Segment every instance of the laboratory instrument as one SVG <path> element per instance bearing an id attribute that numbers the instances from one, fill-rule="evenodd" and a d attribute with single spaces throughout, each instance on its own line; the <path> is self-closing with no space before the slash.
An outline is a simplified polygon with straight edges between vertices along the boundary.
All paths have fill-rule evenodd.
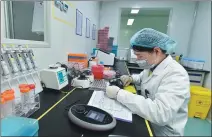
<path id="1" fill-rule="evenodd" d="M 94 76 L 90 70 L 85 70 L 81 73 L 84 74 L 90 81 L 91 82 L 95 81 L 94 80 Z"/>
<path id="2" fill-rule="evenodd" d="M 69 110 L 68 115 L 70 120 L 75 124 L 83 128 L 96 131 L 105 131 L 113 129 L 116 125 L 116 119 L 110 114 L 103 110 L 92 106 L 80 104 L 76 104 L 78 105 L 73 105 Z"/>
<path id="3" fill-rule="evenodd" d="M 86 54 L 69 53 L 68 56 L 68 62 L 71 67 L 75 67 L 77 70 L 81 70 L 87 68 L 88 66 L 88 55 Z"/>
<path id="4" fill-rule="evenodd" d="M 10 74 L 9 69 L 7 65 L 3 56 L 2 54 L 1 57 L 1 66 L 3 71 L 3 75 L 5 78 L 9 78 L 9 72 Z"/>
<path id="5" fill-rule="evenodd" d="M 26 65 L 27 65 L 27 69 L 30 70 L 34 69 L 33 68 L 32 63 L 29 57 L 29 56 L 25 50 L 22 54 Z"/>
<path id="6" fill-rule="evenodd" d="M 67 85 L 68 85 L 68 81 L 67 74 L 65 68 L 60 67 L 56 67 L 58 68 L 52 69 L 50 68 L 41 70 L 40 74 L 41 80 L 45 85 L 46 88 L 49 88 L 59 90 Z"/>
<path id="7" fill-rule="evenodd" d="M 107 83 L 104 79 L 100 80 L 94 80 L 92 84 L 90 86 L 89 90 L 95 90 L 106 91 L 106 88 L 108 84 Z"/>
<path id="8" fill-rule="evenodd" d="M 31 49 L 28 51 L 30 59 L 33 65 L 34 69 L 38 68 L 37 63 L 36 63 L 34 54 L 32 49 Z"/>
<path id="9" fill-rule="evenodd" d="M 95 51 L 96 53 L 95 54 L 98 59 L 98 63 L 103 62 L 104 62 L 104 65 L 111 66 L 113 66 L 114 65 L 115 55 L 114 53 L 109 53 L 105 51 L 99 49 Z"/>
<path id="10" fill-rule="evenodd" d="M 14 102 L 15 104 L 14 100 L 15 98 L 14 94 L 14 90 L 10 89 L 12 90 L 8 90 L 4 91 L 1 95 L 1 98 L 3 98 L 5 102 L 3 108 L 4 108 L 3 112 L 4 110 L 4 117 L 10 116 L 14 114 Z"/>
<path id="11" fill-rule="evenodd" d="M 14 56 L 13 56 L 11 51 L 7 50 L 6 53 L 8 60 L 9 64 L 11 67 L 12 71 L 14 75 L 18 75 L 16 74 L 20 71 L 19 70 L 17 66 L 16 62 L 14 58 Z"/>
<path id="12" fill-rule="evenodd" d="M 30 109 L 30 105 L 29 107 L 30 101 L 29 103 L 30 99 L 30 88 L 27 86 L 29 85 L 25 86 L 19 86 L 21 94 L 21 98 L 22 110 L 24 113 L 25 115 Z"/>
<path id="13" fill-rule="evenodd" d="M 84 75 L 86 74 L 81 74 L 80 76 L 73 79 L 72 84 L 73 82 L 72 86 L 79 88 L 89 88 L 90 86 L 90 82 L 89 78 Z"/>
<path id="14" fill-rule="evenodd" d="M 19 66 L 22 72 L 26 71 L 26 69 L 25 64 L 20 51 L 16 50 L 15 52 L 15 56 L 17 60 Z"/>

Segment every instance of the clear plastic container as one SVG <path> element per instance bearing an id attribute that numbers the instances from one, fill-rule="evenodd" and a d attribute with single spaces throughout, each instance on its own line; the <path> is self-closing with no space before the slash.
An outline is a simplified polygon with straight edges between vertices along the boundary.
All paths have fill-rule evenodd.
<path id="1" fill-rule="evenodd" d="M 28 113 L 28 112 L 30 108 L 29 104 L 30 102 L 29 103 L 30 99 L 30 95 L 29 91 L 32 90 L 28 87 L 22 87 L 21 89 L 20 87 L 21 97 L 22 110 L 24 113 Z"/>
<path id="2" fill-rule="evenodd" d="M 30 89 L 29 93 L 30 99 L 30 103 L 34 103 L 35 101 L 35 84 L 30 84 L 28 85 Z"/>
<path id="3" fill-rule="evenodd" d="M 4 106 L 5 108 L 4 111 L 5 109 L 4 114 L 5 117 L 13 115 L 14 105 L 14 101 L 15 97 L 14 94 L 10 94 L 7 93 L 3 94 L 3 97 L 5 101 L 5 106 Z"/>
<path id="4" fill-rule="evenodd" d="M 190 68 L 197 69 L 203 69 L 204 67 L 204 65 L 205 61 L 201 60 L 199 60 L 191 59 L 188 64 L 189 69 Z"/>
<path id="5" fill-rule="evenodd" d="M 205 61 L 204 60 L 200 60 L 189 58 L 185 58 L 185 57 L 181 59 L 181 64 L 185 67 L 191 68 L 194 69 L 203 69 L 204 67 Z"/>
<path id="6" fill-rule="evenodd" d="M 1 119 L 5 117 L 5 113 L 4 115 L 5 109 L 5 100 L 2 96 L 1 98 Z"/>

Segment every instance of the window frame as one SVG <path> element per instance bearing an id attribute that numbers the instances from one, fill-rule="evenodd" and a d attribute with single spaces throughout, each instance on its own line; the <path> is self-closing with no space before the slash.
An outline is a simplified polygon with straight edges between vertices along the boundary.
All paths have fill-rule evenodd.
<path id="1" fill-rule="evenodd" d="M 25 40 L 19 39 L 13 39 L 7 38 L 9 30 L 9 23 L 7 21 L 8 16 L 6 10 L 7 12 L 7 7 L 6 2 L 10 2 L 8 1 L 1 1 L 2 7 L 0 8 L 3 8 L 2 13 L 3 11 L 2 15 L 4 16 L 2 22 L 0 23 L 3 23 L 3 30 L 1 38 L 2 38 L 1 41 L 2 44 L 11 45 L 11 44 L 18 45 L 28 45 L 28 47 L 33 48 L 47 48 L 51 47 L 50 44 L 50 33 L 51 35 L 50 29 L 51 23 L 50 19 L 51 19 L 50 9 L 50 5 L 47 1 L 43 1 L 44 7 L 44 41 Z"/>

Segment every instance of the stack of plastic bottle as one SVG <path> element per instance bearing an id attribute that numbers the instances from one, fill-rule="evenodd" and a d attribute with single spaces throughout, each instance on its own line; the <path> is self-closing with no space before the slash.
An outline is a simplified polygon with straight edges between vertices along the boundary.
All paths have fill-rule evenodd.
<path id="1" fill-rule="evenodd" d="M 1 92 L 1 107 L 2 109 L 1 114 L 1 118 L 4 118 L 5 117 L 14 115 L 14 111 L 15 107 L 14 100 L 15 99 L 14 90 L 12 89 L 7 89 L 9 90 L 5 90 L 2 94 Z"/>
<path id="2" fill-rule="evenodd" d="M 35 89 L 35 85 L 33 84 L 20 84 L 19 87 L 21 94 L 22 109 L 24 113 L 27 113 L 31 108 L 31 104 L 34 103 Z"/>

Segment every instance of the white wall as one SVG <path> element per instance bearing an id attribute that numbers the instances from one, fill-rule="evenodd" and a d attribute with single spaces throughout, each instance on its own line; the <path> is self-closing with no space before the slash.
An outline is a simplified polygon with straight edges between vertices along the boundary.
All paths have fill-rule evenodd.
<path id="1" fill-rule="evenodd" d="M 178 45 L 176 49 L 176 53 L 181 53 L 185 55 L 187 54 L 187 49 L 186 47 L 188 46 L 189 38 L 191 27 L 194 9 L 195 7 L 195 2 L 185 2 L 165 1 L 157 1 L 159 2 L 153 1 L 116 1 L 112 2 L 103 2 L 102 7 L 100 13 L 100 27 L 109 26 L 110 28 L 109 36 L 114 37 L 115 37 L 114 43 L 116 44 L 120 44 L 117 41 L 118 37 L 120 22 L 120 8 L 172 8 L 173 10 L 171 21 L 172 22 L 169 27 L 170 27 L 170 36 L 178 42 Z"/>
<path id="2" fill-rule="evenodd" d="M 91 24 L 90 32 L 92 32 L 92 25 L 95 24 L 97 29 L 99 28 L 99 2 L 95 1 L 69 1 L 72 5 L 73 3 L 74 8 L 69 7 L 69 10 L 73 11 L 70 17 L 71 18 L 73 18 L 72 23 L 74 24 L 72 27 L 66 24 L 54 19 L 52 16 L 52 10 L 50 7 L 47 12 L 51 15 L 50 20 L 46 20 L 49 26 L 51 35 L 50 36 L 49 40 L 51 48 L 33 48 L 34 52 L 35 52 L 36 60 L 38 64 L 41 69 L 44 68 L 48 67 L 49 64 L 52 64 L 58 62 L 62 62 L 67 61 L 68 57 L 67 58 L 67 54 L 71 52 L 78 53 L 91 53 L 93 47 L 96 47 L 97 42 L 97 38 L 96 36 L 96 40 L 92 40 L 92 36 L 90 33 L 90 38 L 86 38 L 85 36 L 86 22 L 86 17 L 90 18 Z M 76 35 L 75 30 L 76 20 L 76 8 L 80 10 L 83 14 L 83 27 L 82 34 L 84 35 L 80 36 Z M 48 1 L 48 6 L 51 7 L 52 3 L 52 1 Z M 1 24 L 3 24 L 4 20 L 1 20 Z M 0 26 L 4 29 L 3 25 Z M 4 34 L 2 30 L 1 33 L 3 33 Z M 3 4 L 0 5 L 3 6 Z"/>
<path id="3" fill-rule="evenodd" d="M 131 37 L 138 31 L 142 29 L 143 28 L 150 28 L 150 27 L 159 31 L 164 32 L 162 33 L 167 33 L 167 28 L 169 17 L 167 16 L 138 16 L 133 19 L 135 19 L 133 25 L 129 26 L 128 27 L 127 22 L 129 18 L 130 17 L 122 16 L 121 18 L 119 34 L 119 47 L 122 48 L 129 48 L 130 42 Z"/>
<path id="4" fill-rule="evenodd" d="M 98 29 L 99 23 L 99 2 L 91 1 L 71 1 L 77 9 L 78 8 L 83 14 L 83 35 L 79 36 L 75 34 L 75 27 L 71 27 L 67 25 L 52 18 L 51 19 L 51 28 L 50 26 L 51 32 L 51 36 L 50 40 L 51 44 L 51 48 L 38 48 L 34 49 L 37 60 L 38 63 L 41 68 L 45 68 L 46 67 L 50 64 L 52 63 L 56 63 L 58 61 L 67 61 L 67 54 L 71 52 L 80 53 L 92 53 L 91 48 L 96 47 L 97 39 L 96 37 L 96 40 L 92 40 L 92 37 L 88 38 L 85 37 L 86 21 L 86 17 L 88 17 L 91 21 L 91 31 L 92 29 L 92 25 L 93 23 L 97 25 L 97 29 Z M 76 9 L 74 10 L 74 14 L 75 16 Z M 74 23 L 75 25 L 75 20 Z"/>
<path id="5" fill-rule="evenodd" d="M 204 64 L 204 69 L 211 71 L 211 2 L 207 1 L 209 2 L 200 2 L 199 4 L 199 8 L 198 8 L 196 20 L 193 32 L 193 35 L 191 45 L 190 47 L 188 56 L 194 58 L 202 59 L 206 61 L 205 66 Z M 210 75 L 207 76 L 204 86 L 211 89 L 211 72 Z"/>

